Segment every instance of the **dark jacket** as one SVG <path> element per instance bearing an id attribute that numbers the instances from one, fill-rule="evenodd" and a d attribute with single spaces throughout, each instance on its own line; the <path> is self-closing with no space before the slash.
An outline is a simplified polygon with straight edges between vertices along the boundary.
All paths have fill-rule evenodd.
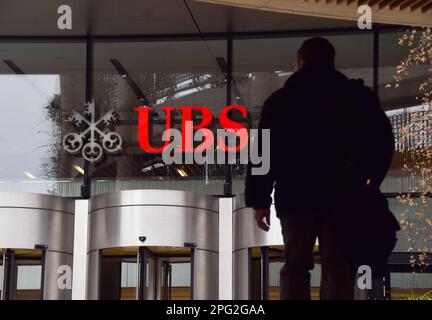
<path id="1" fill-rule="evenodd" d="M 275 184 L 274 200 L 278 216 L 293 213 L 316 213 L 327 209 L 331 205 L 330 200 L 337 190 L 364 183 L 370 176 L 374 187 L 379 187 L 388 171 L 394 151 L 394 140 L 391 125 L 380 105 L 378 97 L 359 80 L 349 80 L 341 73 L 335 70 L 304 67 L 289 78 L 282 88 L 273 93 L 265 102 L 261 114 L 259 129 L 271 129 L 270 150 L 270 172 L 265 175 L 251 175 L 251 167 L 249 163 L 246 181 L 245 197 L 246 205 L 255 208 L 268 208 L 272 202 L 271 195 Z"/>

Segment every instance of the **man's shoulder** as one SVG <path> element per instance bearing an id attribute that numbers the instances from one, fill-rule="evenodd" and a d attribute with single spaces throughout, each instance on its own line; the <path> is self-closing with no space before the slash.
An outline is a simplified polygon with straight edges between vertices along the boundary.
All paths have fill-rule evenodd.
<path id="1" fill-rule="evenodd" d="M 288 93 L 288 91 L 286 87 L 281 87 L 275 91 L 266 99 L 265 104 L 266 106 L 270 107 L 279 103 L 285 101 Z"/>
<path id="2" fill-rule="evenodd" d="M 370 87 L 366 86 L 363 80 L 364 79 L 350 79 L 349 82 L 350 87 L 353 91 L 353 93 L 361 102 L 376 105 L 376 104 L 380 105 L 378 96 Z"/>

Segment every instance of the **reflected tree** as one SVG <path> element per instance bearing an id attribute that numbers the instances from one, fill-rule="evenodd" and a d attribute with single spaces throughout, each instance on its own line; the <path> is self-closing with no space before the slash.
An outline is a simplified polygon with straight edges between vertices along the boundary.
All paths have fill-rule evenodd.
<path id="1" fill-rule="evenodd" d="M 432 249 L 432 216 L 431 212 L 432 178 L 432 58 L 432 30 L 428 28 L 409 28 L 399 40 L 399 45 L 408 48 L 408 54 L 400 63 L 397 68 L 393 83 L 386 86 L 396 88 L 403 87 L 403 81 L 413 67 L 422 65 L 428 67 L 428 74 L 419 86 L 417 99 L 419 107 L 415 111 L 408 114 L 400 136 L 396 142 L 400 145 L 403 156 L 403 169 L 416 182 L 406 195 L 399 196 L 398 199 L 406 208 L 401 218 L 401 227 L 408 237 L 409 245 L 409 251 L 413 253 L 410 258 L 411 265 L 421 270 L 429 264 L 429 255 Z"/>

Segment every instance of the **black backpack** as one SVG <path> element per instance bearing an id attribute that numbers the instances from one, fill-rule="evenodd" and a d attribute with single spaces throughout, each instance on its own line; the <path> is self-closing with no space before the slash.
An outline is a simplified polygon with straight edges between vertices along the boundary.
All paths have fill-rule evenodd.
<path id="1" fill-rule="evenodd" d="M 371 267 L 374 278 L 382 277 L 386 272 L 387 261 L 397 241 L 396 234 L 400 227 L 398 222 L 389 208 L 387 199 L 381 192 L 379 188 L 390 166 L 394 150 L 394 139 L 391 125 L 380 105 L 378 97 L 359 80 L 350 80 L 349 85 L 351 98 L 349 107 L 350 111 L 345 120 L 347 136 L 346 155 L 344 173 L 346 183 L 335 191 L 330 211 L 330 215 L 336 235 L 346 256 L 356 271 L 360 265 L 367 265 Z M 369 187 L 365 182 L 372 177 Z"/>

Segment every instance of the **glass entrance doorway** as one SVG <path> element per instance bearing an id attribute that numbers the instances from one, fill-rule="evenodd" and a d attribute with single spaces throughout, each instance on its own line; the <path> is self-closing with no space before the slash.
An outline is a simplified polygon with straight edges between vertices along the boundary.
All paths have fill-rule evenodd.
<path id="1" fill-rule="evenodd" d="M 280 300 L 280 270 L 284 264 L 283 251 L 284 246 L 264 246 L 260 247 L 248 248 L 249 264 L 249 299 L 256 300 Z M 319 299 L 320 262 L 319 259 L 318 246 L 314 250 L 314 260 L 315 266 L 311 273 L 311 297 L 313 301 Z"/>
<path id="2" fill-rule="evenodd" d="M 1 286 L 1 300 L 38 300 L 43 299 L 44 283 L 45 250 L 13 249 L 2 249 L 1 252 L 0 270 L 1 278 L 0 282 Z"/>
<path id="3" fill-rule="evenodd" d="M 104 249 L 100 251 L 101 256 L 99 298 L 105 300 L 150 300 L 154 299 L 161 300 L 187 300 L 193 298 L 193 259 L 195 250 L 193 246 L 185 247 L 147 246 L 149 247 L 140 246 L 142 247 L 123 247 Z"/>

